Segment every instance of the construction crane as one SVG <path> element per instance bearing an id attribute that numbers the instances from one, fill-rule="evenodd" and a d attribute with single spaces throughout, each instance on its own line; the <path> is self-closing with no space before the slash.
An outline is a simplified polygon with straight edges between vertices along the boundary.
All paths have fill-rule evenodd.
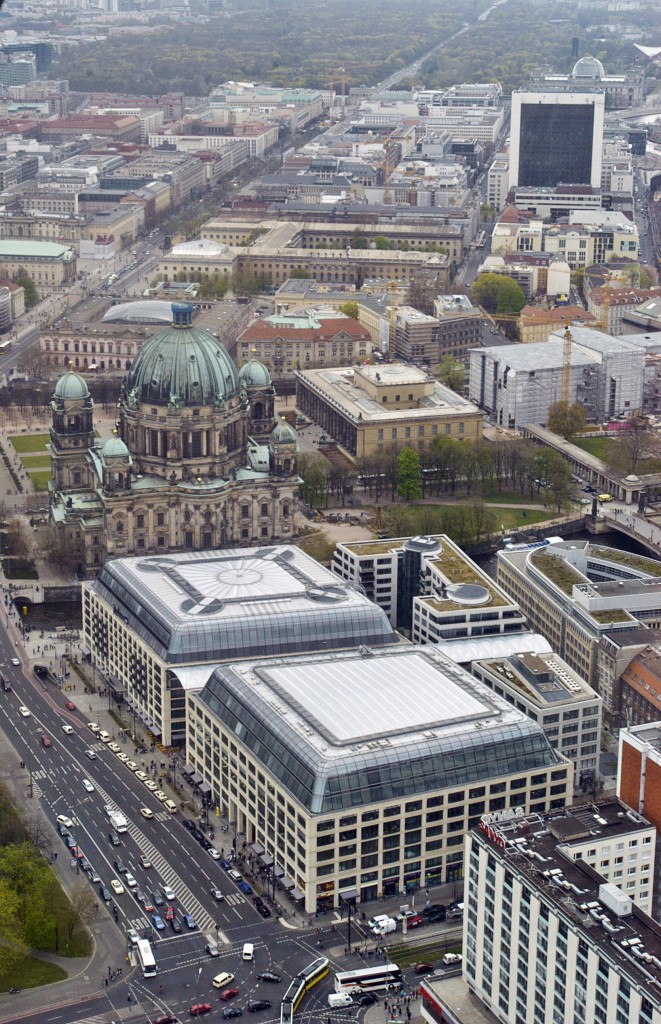
<path id="1" fill-rule="evenodd" d="M 390 280 L 387 285 L 387 290 L 389 294 L 389 355 L 391 358 L 396 349 L 396 330 L 397 318 L 398 296 L 398 282 L 394 280 Z"/>
<path id="2" fill-rule="evenodd" d="M 572 337 L 568 322 L 563 337 L 562 381 L 562 401 L 569 404 L 570 396 L 571 358 Z"/>

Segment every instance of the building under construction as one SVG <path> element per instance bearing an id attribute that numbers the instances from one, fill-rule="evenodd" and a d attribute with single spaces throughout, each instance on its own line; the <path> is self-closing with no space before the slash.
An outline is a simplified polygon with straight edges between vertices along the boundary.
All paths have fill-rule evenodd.
<path id="1" fill-rule="evenodd" d="M 527 424 L 543 425 L 547 423 L 549 409 L 554 403 L 563 399 L 583 405 L 589 422 L 604 422 L 620 416 L 627 416 L 642 408 L 645 354 L 643 349 L 632 343 L 589 328 L 571 327 L 571 345 L 565 345 L 564 330 L 554 332 L 547 342 L 493 347 L 473 350 L 470 355 L 469 399 L 479 405 L 491 418 L 494 425 L 517 429 Z"/>

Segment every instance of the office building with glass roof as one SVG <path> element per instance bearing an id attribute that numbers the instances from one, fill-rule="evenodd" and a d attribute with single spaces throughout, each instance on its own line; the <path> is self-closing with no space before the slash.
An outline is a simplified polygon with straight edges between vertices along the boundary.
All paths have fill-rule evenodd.
<path id="1" fill-rule="evenodd" d="M 189 695 L 186 739 L 189 764 L 209 788 L 213 802 L 244 833 L 255 858 L 285 876 L 308 912 L 337 904 L 340 892 L 356 889 L 362 902 L 461 878 L 464 835 L 481 814 L 515 806 L 540 811 L 564 806 L 572 788 L 573 764 L 553 749 L 541 727 L 431 646 L 407 645 L 246 661 L 218 666 L 203 689 Z"/>
<path id="2" fill-rule="evenodd" d="M 83 584 L 83 632 L 93 662 L 105 674 L 116 701 L 126 701 L 155 738 L 167 745 L 184 741 L 186 691 L 202 688 L 218 664 L 232 660 L 355 648 L 362 644 L 388 645 L 401 643 L 383 611 L 351 585 L 344 583 L 297 547 L 283 546 L 191 552 L 110 560 L 94 581 Z"/>

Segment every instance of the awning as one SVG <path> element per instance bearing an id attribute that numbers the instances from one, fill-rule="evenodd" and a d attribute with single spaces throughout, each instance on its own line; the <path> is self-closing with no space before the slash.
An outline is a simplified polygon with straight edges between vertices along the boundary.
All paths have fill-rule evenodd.
<path id="1" fill-rule="evenodd" d="M 84 645 L 81 644 L 79 650 L 80 648 L 81 655 L 86 658 L 91 656 L 91 652 L 89 648 Z"/>
<path id="2" fill-rule="evenodd" d="M 205 795 L 211 792 L 211 787 L 208 783 L 202 782 L 199 787 L 201 793 Z"/>
<path id="3" fill-rule="evenodd" d="M 285 873 L 283 869 L 278 866 L 274 866 L 274 873 L 276 877 L 276 878 L 280 879 L 284 877 Z"/>
<path id="4" fill-rule="evenodd" d="M 289 894 L 290 898 L 298 902 L 304 900 L 304 895 L 298 888 L 294 888 Z"/>
<path id="5" fill-rule="evenodd" d="M 202 779 L 200 775 L 196 773 L 195 773 L 190 777 L 190 781 L 196 786 L 201 784 L 202 783 Z"/>
<path id="6" fill-rule="evenodd" d="M 162 731 L 157 727 L 156 726 L 152 726 L 150 730 L 151 734 L 153 735 L 156 740 L 158 738 L 162 735 Z"/>
<path id="7" fill-rule="evenodd" d="M 260 860 L 265 867 L 271 867 L 273 864 L 273 857 L 267 854 L 263 854 L 260 856 Z"/>
<path id="8" fill-rule="evenodd" d="M 280 880 L 280 884 L 284 889 L 289 890 L 293 889 L 295 887 L 295 883 L 286 875 Z"/>
<path id="9" fill-rule="evenodd" d="M 264 855 L 264 850 L 259 843 L 253 843 L 250 848 L 252 852 L 258 856 Z"/>
<path id="10" fill-rule="evenodd" d="M 194 768 L 191 764 L 187 764 L 181 768 L 180 771 L 183 776 L 188 777 L 194 773 Z"/>

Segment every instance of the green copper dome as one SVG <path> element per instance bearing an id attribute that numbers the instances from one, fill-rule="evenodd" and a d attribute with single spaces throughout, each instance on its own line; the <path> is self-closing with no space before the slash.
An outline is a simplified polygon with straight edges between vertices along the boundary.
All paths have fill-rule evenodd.
<path id="1" fill-rule="evenodd" d="M 192 305 L 185 303 L 172 303 L 173 325 L 160 331 L 142 346 L 127 375 L 125 386 L 127 394 L 137 402 L 189 407 L 213 405 L 223 400 L 239 396 L 239 379 L 235 365 L 222 344 L 207 331 L 192 326 Z"/>
<path id="2" fill-rule="evenodd" d="M 129 449 L 121 437 L 114 436 L 105 441 L 102 450 L 102 454 L 105 459 L 119 457 L 126 458 L 130 456 Z"/>
<path id="3" fill-rule="evenodd" d="M 270 436 L 270 444 L 275 445 L 297 443 L 297 435 L 294 429 L 293 429 L 284 418 L 277 423 Z"/>
<path id="4" fill-rule="evenodd" d="M 271 385 L 271 378 L 268 370 L 266 366 L 258 360 L 252 358 L 242 365 L 239 371 L 239 378 L 245 383 L 248 388 L 253 387 L 266 387 Z"/>
<path id="5" fill-rule="evenodd" d="M 56 384 L 53 397 L 57 400 L 68 401 L 84 401 L 90 397 L 90 393 L 85 381 L 79 374 L 72 370 L 70 370 L 59 378 Z"/>

